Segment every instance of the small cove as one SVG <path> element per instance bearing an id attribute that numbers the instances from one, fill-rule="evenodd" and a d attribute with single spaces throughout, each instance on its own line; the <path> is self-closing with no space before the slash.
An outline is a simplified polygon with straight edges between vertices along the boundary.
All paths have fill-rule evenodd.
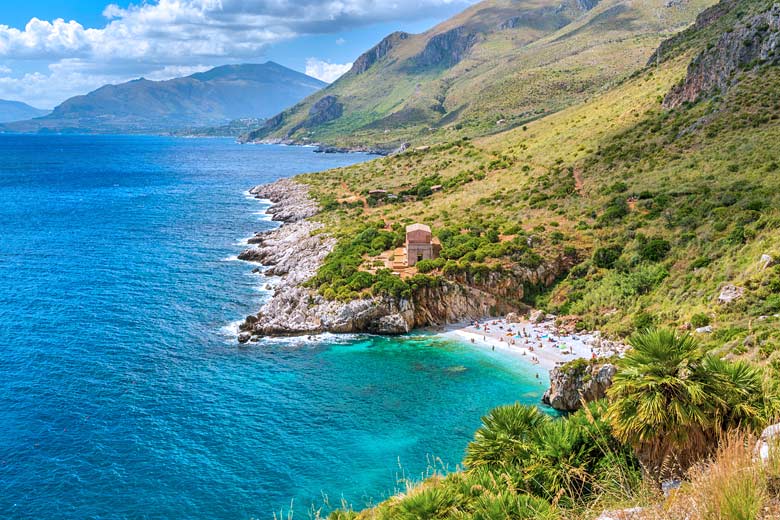
<path id="1" fill-rule="evenodd" d="M 392 493 L 400 476 L 423 476 L 430 464 L 454 469 L 482 415 L 495 405 L 511 402 L 537 403 L 545 387 L 522 363 L 424 333 L 398 338 L 323 335 L 316 338 L 271 339 L 247 348 L 237 348 L 230 324 L 259 308 L 267 294 L 263 277 L 251 273 L 252 265 L 232 260 L 242 248 L 241 239 L 272 226 L 258 201 L 241 195 L 253 185 L 300 173 L 344 165 L 369 158 L 355 154 L 314 154 L 310 148 L 235 145 L 231 140 L 122 136 L 0 136 L 0 339 L 5 347 L 0 354 L 0 510 L 5 518 L 267 518 L 292 504 L 300 514 L 312 503 L 347 501 L 359 507 Z"/>

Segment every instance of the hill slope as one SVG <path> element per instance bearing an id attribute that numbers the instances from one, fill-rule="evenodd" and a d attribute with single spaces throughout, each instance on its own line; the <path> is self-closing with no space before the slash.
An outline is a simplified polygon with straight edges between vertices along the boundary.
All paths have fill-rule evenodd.
<path id="1" fill-rule="evenodd" d="M 266 118 L 323 87 L 325 83 L 272 62 L 261 64 L 226 65 L 186 77 L 162 81 L 150 81 L 143 78 L 118 85 L 107 85 L 85 95 L 71 98 L 61 104 L 48 116 L 4 126 L 5 130 L 28 132 L 46 131 L 103 133 L 108 132 L 157 132 L 192 127 L 221 125 L 242 118 Z"/>
<path id="2" fill-rule="evenodd" d="M 686 0 L 682 2 L 611 0 L 486 0 L 420 35 L 392 33 L 356 60 L 351 71 L 327 88 L 270 120 L 265 128 L 246 136 L 246 140 L 277 139 L 351 146 L 379 145 L 389 150 L 403 142 L 432 142 L 464 135 L 480 135 L 502 131 L 582 101 L 608 83 L 639 69 L 662 40 L 689 24 L 702 9 L 712 4 L 714 0 Z"/>
<path id="3" fill-rule="evenodd" d="M 521 293 L 526 302 L 569 316 L 578 326 L 620 336 L 653 324 L 697 328 L 709 324 L 714 332 L 700 334 L 708 345 L 780 365 L 780 334 L 776 316 L 780 311 L 780 131 L 780 4 L 772 10 L 770 0 L 726 1 L 701 15 L 695 27 L 664 45 L 644 69 L 592 99 L 510 131 L 473 141 L 460 139 L 351 167 L 301 177 L 327 209 L 317 217 L 342 244 L 354 244 L 352 248 L 336 246 L 341 264 L 353 262 L 368 270 L 374 245 L 354 245 L 355 237 L 371 225 L 393 231 L 412 221 L 429 223 L 442 242 L 445 263 L 429 266 L 428 276 L 462 281 L 464 274 L 500 277 L 546 259 L 575 258 L 577 264 L 550 287 L 528 285 Z M 344 300 L 356 295 L 350 274 L 332 274 L 328 260 L 314 284 L 322 294 Z M 490 237 L 523 237 L 523 244 L 497 247 Z M 382 189 L 401 197 L 392 200 L 369 197 L 368 190 Z M 433 184 L 443 185 L 441 192 L 429 189 Z"/>
<path id="4" fill-rule="evenodd" d="M 36 108 L 18 101 L 0 100 L 0 123 L 18 121 L 43 116 L 49 113 L 49 111 Z"/>

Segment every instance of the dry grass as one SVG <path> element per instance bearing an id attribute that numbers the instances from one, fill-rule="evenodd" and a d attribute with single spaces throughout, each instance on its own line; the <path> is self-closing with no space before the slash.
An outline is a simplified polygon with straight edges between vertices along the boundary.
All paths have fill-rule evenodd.
<path id="1" fill-rule="evenodd" d="M 645 509 L 641 520 L 764 520 L 780 518 L 780 505 L 776 488 L 773 484 L 780 473 L 780 458 L 773 454 L 766 463 L 755 458 L 755 437 L 741 433 L 734 433 L 725 437 L 712 460 L 698 465 L 689 472 L 690 481 L 677 490 L 661 505 Z"/>

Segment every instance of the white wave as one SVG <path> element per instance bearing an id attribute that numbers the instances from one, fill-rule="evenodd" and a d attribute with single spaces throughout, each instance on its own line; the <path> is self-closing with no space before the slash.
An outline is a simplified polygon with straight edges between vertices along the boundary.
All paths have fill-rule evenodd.
<path id="1" fill-rule="evenodd" d="M 238 255 L 231 255 L 231 256 L 224 258 L 223 257 L 220 261 L 226 262 L 239 261 Z"/>

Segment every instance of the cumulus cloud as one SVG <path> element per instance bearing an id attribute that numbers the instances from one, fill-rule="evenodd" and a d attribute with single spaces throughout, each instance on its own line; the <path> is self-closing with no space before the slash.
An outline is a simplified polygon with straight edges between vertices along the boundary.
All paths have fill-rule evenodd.
<path id="1" fill-rule="evenodd" d="M 353 63 L 336 64 L 314 58 L 308 58 L 306 62 L 306 67 L 305 71 L 307 75 L 311 76 L 327 83 L 331 83 L 351 69 Z"/>
<path id="2" fill-rule="evenodd" d="M 333 34 L 344 29 L 383 21 L 411 19 L 433 15 L 445 5 L 467 5 L 476 0 L 206 0 L 136 0 L 125 8 L 111 3 L 102 11 L 107 23 L 101 28 L 88 28 L 76 21 L 31 19 L 23 29 L 0 24 L 0 60 L 44 64 L 35 68 L 41 72 L 17 77 L 3 77 L 0 83 L 0 96 L 10 96 L 40 105 L 52 105 L 85 88 L 93 89 L 107 82 L 116 83 L 141 75 L 153 79 L 164 79 L 201 70 L 218 64 L 255 60 L 270 45 L 302 35 Z M 316 60 L 307 65 L 307 71 L 327 81 L 332 81 L 348 69 L 348 65 L 332 64 Z M 10 73 L 0 69 L 0 75 Z M 50 73 L 41 73 L 47 67 Z"/>
<path id="3" fill-rule="evenodd" d="M 240 57 L 253 56 L 270 44 L 302 34 L 330 33 L 349 27 L 382 21 L 415 18 L 433 13 L 443 5 L 470 3 L 474 0 L 396 0 L 392 2 L 373 0 L 266 0 L 251 2 L 244 0 L 159 0 L 153 3 L 130 4 L 126 9 L 112 3 L 102 11 L 108 22 L 102 29 L 86 28 L 76 21 L 32 19 L 22 30 L 0 24 L 0 56 L 29 59 L 78 58 L 136 60 L 140 58 L 170 65 L 186 57 Z"/>

